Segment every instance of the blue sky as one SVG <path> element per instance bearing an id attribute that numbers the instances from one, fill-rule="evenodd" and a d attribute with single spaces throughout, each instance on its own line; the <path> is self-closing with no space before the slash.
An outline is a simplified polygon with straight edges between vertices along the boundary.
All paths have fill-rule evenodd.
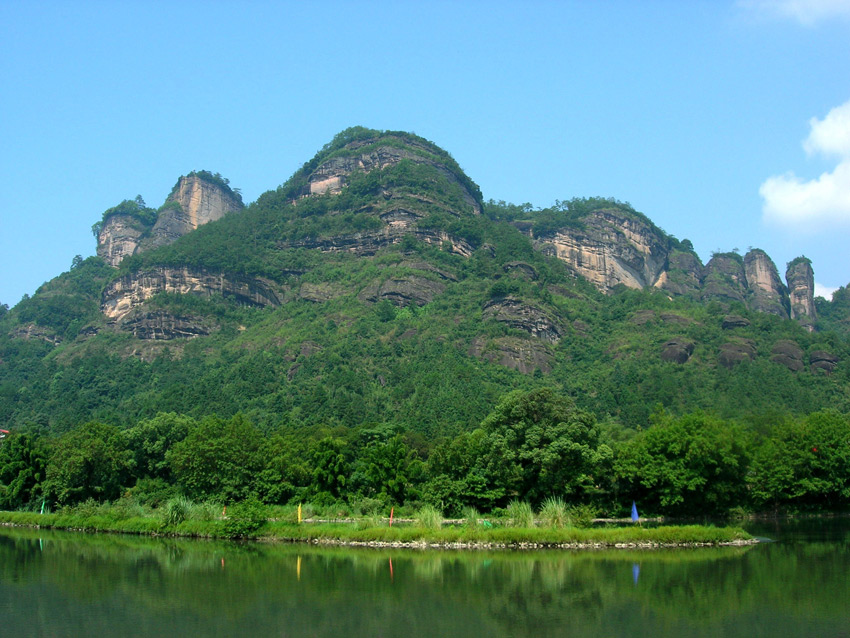
<path id="1" fill-rule="evenodd" d="M 353 125 L 412 131 L 448 149 L 488 198 L 543 206 L 576 196 L 611 196 L 629 202 L 674 236 L 690 239 L 705 263 L 714 250 L 765 248 L 784 276 L 785 263 L 802 253 L 812 260 L 818 285 L 835 288 L 850 281 L 850 62 L 850 0 L 670 2 L 320 2 L 56 2 L 6 0 L 0 6 L 0 302 L 11 305 L 69 267 L 74 256 L 96 253 L 90 229 L 105 209 L 140 193 L 150 206 L 160 206 L 179 176 L 197 168 L 221 172 L 250 201 L 282 183 L 340 130 Z"/>

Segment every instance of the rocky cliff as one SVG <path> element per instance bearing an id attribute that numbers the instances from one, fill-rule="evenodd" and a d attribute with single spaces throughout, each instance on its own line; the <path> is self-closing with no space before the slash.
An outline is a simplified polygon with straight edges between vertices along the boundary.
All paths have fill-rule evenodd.
<path id="1" fill-rule="evenodd" d="M 252 306 L 280 306 L 282 293 L 276 284 L 265 279 L 244 277 L 228 274 L 212 272 L 204 269 L 178 268 L 160 267 L 155 269 L 133 273 L 113 281 L 107 286 L 102 295 L 101 310 L 106 317 L 121 324 L 128 315 L 159 293 L 173 293 L 195 295 L 208 297 L 218 295 L 231 298 L 242 304 Z M 160 315 L 157 319 L 162 326 L 164 318 Z"/>
<path id="2" fill-rule="evenodd" d="M 814 302 L 814 276 L 810 260 L 804 257 L 799 257 L 788 264 L 786 272 L 786 279 L 789 291 L 790 313 L 791 317 L 804 325 L 808 330 L 813 331 L 815 322 L 817 318 Z"/>
<path id="3" fill-rule="evenodd" d="M 775 264 L 763 250 L 753 248 L 743 258 L 735 252 L 716 253 L 704 267 L 695 253 L 685 249 L 641 216 L 622 209 L 604 209 L 591 212 L 575 224 L 534 237 L 531 224 L 520 222 L 514 225 L 533 237 L 535 248 L 564 261 L 574 273 L 588 280 L 600 291 L 609 293 L 618 285 L 636 289 L 654 287 L 667 291 L 672 295 L 686 295 L 706 301 L 716 300 L 725 303 L 741 303 L 751 310 L 773 314 L 785 318 L 791 317 L 809 326 L 814 325 L 813 276 L 809 260 L 795 260 L 787 273 L 787 287 L 782 283 Z"/>
<path id="4" fill-rule="evenodd" d="M 240 211 L 244 207 L 241 201 L 230 189 L 196 175 L 182 176 L 169 196 L 148 236 L 142 239 L 139 250 L 146 250 L 171 243 L 202 225 L 221 218 L 228 213 Z"/>
<path id="5" fill-rule="evenodd" d="M 117 267 L 125 257 L 135 254 L 143 237 L 150 231 L 150 227 L 146 226 L 139 220 L 129 215 L 115 214 L 105 218 L 98 235 L 97 255 L 113 267 Z"/>
<path id="6" fill-rule="evenodd" d="M 440 150 L 423 139 L 414 136 L 391 134 L 382 134 L 370 138 L 352 141 L 333 153 L 306 174 L 306 186 L 298 195 L 303 196 L 321 195 L 326 193 L 337 194 L 350 182 L 354 173 L 365 174 L 395 166 L 404 161 L 414 164 L 428 166 L 440 173 L 446 180 L 458 187 L 464 201 L 477 215 L 481 213 L 480 193 L 473 191 L 474 187 L 462 173 L 443 157 L 434 154 Z M 404 191 L 404 184 L 399 188 L 391 188 L 384 191 L 383 196 L 388 200 Z"/>
<path id="7" fill-rule="evenodd" d="M 749 251 L 744 258 L 744 268 L 748 297 L 748 306 L 753 310 L 775 314 L 784 318 L 788 318 L 787 303 L 788 298 L 785 287 L 782 283 L 775 265 L 768 255 L 763 250 L 755 249 Z"/>
<path id="8" fill-rule="evenodd" d="M 667 240 L 660 231 L 643 220 L 624 211 L 606 209 L 593 212 L 583 219 L 581 226 L 564 228 L 555 232 L 534 238 L 537 248 L 562 260 L 577 274 L 587 279 L 602 292 L 609 292 L 615 285 L 622 284 L 630 288 L 642 288 L 654 286 L 663 286 L 669 251 Z"/>
<path id="9" fill-rule="evenodd" d="M 155 221 L 148 223 L 141 216 L 122 213 L 120 207 L 115 207 L 119 212 L 105 214 L 97 235 L 97 254 L 115 268 L 128 256 L 172 242 L 202 225 L 220 218 L 227 214 L 241 210 L 244 206 L 238 195 L 227 186 L 227 180 L 204 171 L 180 178 L 158 213 L 151 209 L 143 209 L 154 214 Z M 205 179 L 205 175 L 210 175 L 213 179 Z"/>

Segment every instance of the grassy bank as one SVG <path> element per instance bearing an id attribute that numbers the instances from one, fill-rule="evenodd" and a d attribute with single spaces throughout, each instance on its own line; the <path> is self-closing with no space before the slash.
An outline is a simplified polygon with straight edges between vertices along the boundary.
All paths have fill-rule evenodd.
<path id="1" fill-rule="evenodd" d="M 424 527 L 417 523 L 398 523 L 391 527 L 385 522 L 377 522 L 364 519 L 349 523 L 298 523 L 276 520 L 255 521 L 235 519 L 191 520 L 169 523 L 158 517 L 139 517 L 117 518 L 103 515 L 65 514 L 40 514 L 28 512 L 0 512 L 0 524 L 67 530 L 208 538 L 247 538 L 271 541 L 353 545 L 429 547 L 488 547 L 493 548 L 683 546 L 742 544 L 753 539 L 741 528 L 692 525 L 650 527 L 630 526 L 594 528 L 560 527 L 530 527 L 458 525 Z"/>

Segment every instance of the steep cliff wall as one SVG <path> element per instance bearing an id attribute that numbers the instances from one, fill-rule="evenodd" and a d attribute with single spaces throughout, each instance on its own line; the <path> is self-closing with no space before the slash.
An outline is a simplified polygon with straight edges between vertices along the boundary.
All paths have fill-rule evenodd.
<path id="1" fill-rule="evenodd" d="M 666 239 L 658 230 L 639 218 L 623 211 L 605 209 L 593 212 L 583 219 L 581 227 L 568 227 L 535 239 L 535 244 L 537 248 L 562 260 L 574 271 L 587 279 L 601 291 L 607 292 L 620 283 L 631 288 L 642 288 L 663 285 L 662 275 L 666 270 L 669 250 Z"/>
<path id="2" fill-rule="evenodd" d="M 202 225 L 220 218 L 229 213 L 241 210 L 244 206 L 238 196 L 229 189 L 195 174 L 181 177 L 157 215 L 153 209 L 143 209 L 156 216 L 156 222 L 146 223 L 131 215 L 107 213 L 98 233 L 97 255 L 116 268 L 127 256 L 168 244 Z"/>
<path id="3" fill-rule="evenodd" d="M 229 213 L 241 210 L 244 206 L 236 196 L 219 185 L 203 179 L 195 175 L 181 177 L 173 191 L 166 200 L 166 205 L 161 211 L 149 235 L 141 240 L 140 250 L 146 250 L 171 243 L 202 225 L 218 219 Z"/>
<path id="4" fill-rule="evenodd" d="M 789 292 L 790 302 L 790 316 L 802 324 L 810 331 L 814 331 L 814 324 L 817 318 L 814 302 L 814 276 L 810 260 L 804 257 L 800 257 L 790 262 L 786 271 L 786 280 Z"/>
<path id="5" fill-rule="evenodd" d="M 768 255 L 763 250 L 755 249 L 748 252 L 744 258 L 744 268 L 748 297 L 747 302 L 750 309 L 777 315 L 784 318 L 788 318 L 787 301 L 787 295 L 775 265 Z"/>
<path id="6" fill-rule="evenodd" d="M 108 217 L 104 222 L 98 235 L 97 255 L 113 267 L 117 267 L 124 258 L 135 253 L 142 238 L 150 229 L 132 216 L 119 214 Z"/>

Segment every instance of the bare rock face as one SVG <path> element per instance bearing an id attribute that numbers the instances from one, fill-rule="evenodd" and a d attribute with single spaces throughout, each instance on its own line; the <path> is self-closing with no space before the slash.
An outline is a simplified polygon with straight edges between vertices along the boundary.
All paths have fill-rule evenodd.
<path id="1" fill-rule="evenodd" d="M 149 312 L 132 313 L 122 321 L 120 327 L 123 331 L 132 333 L 135 337 L 144 340 L 170 340 L 178 338 L 192 338 L 210 334 L 211 329 L 202 321 L 197 318 L 173 315 L 161 310 L 156 310 Z"/>
<path id="2" fill-rule="evenodd" d="M 786 280 L 789 292 L 790 302 L 790 317 L 799 322 L 811 333 L 814 329 L 814 324 L 817 318 L 814 302 L 814 277 L 811 262 L 803 256 L 790 262 L 786 271 Z"/>
<path id="3" fill-rule="evenodd" d="M 117 267 L 124 258 L 135 253 L 142 238 L 150 229 L 132 216 L 116 214 L 107 218 L 98 234 L 97 255 L 113 267 Z"/>
<path id="4" fill-rule="evenodd" d="M 229 213 L 241 210 L 244 206 L 237 197 L 220 186 L 195 175 L 181 177 L 174 189 L 166 200 L 166 205 L 160 213 L 148 237 L 144 238 L 140 245 L 140 250 L 146 250 L 171 243 L 202 225 L 218 219 Z"/>
<path id="5" fill-rule="evenodd" d="M 839 362 L 839 358 L 833 354 L 825 351 L 816 350 L 811 352 L 809 355 L 810 365 L 811 372 L 820 371 L 827 373 L 831 373 L 835 368 Z"/>
<path id="6" fill-rule="evenodd" d="M 745 361 L 752 361 L 756 355 L 755 343 L 751 340 L 747 339 L 740 339 L 742 340 L 733 341 L 722 344 L 720 348 L 719 361 L 725 367 L 730 368 Z"/>
<path id="7" fill-rule="evenodd" d="M 160 267 L 155 269 L 133 273 L 110 283 L 103 293 L 101 303 L 101 310 L 106 317 L 119 321 L 159 292 L 189 294 L 208 297 L 219 295 L 236 299 L 241 304 L 252 306 L 277 306 L 281 304 L 279 292 L 274 284 L 268 280 L 215 273 L 202 269 Z"/>
<path id="8" fill-rule="evenodd" d="M 744 303 L 747 291 L 746 284 L 746 277 L 743 263 L 740 257 L 734 254 L 726 253 L 720 253 L 713 256 L 706 266 L 701 297 L 705 300 L 717 299 L 723 301 L 736 301 Z"/>
<path id="9" fill-rule="evenodd" d="M 803 358 L 804 352 L 796 342 L 788 340 L 781 340 L 774 345 L 771 351 L 772 355 L 771 360 L 785 367 L 794 372 L 800 372 L 804 367 Z"/>
<path id="10" fill-rule="evenodd" d="M 661 358 L 665 361 L 683 364 L 687 362 L 693 353 L 695 345 L 692 341 L 684 339 L 674 339 L 665 343 L 662 347 Z"/>
<path id="11" fill-rule="evenodd" d="M 553 357 L 544 343 L 531 339 L 523 339 L 515 337 L 506 337 L 498 338 L 488 342 L 485 338 L 480 337 L 474 340 L 469 350 L 470 355 L 516 370 L 524 374 L 531 374 L 538 370 L 545 374 L 549 373 L 552 369 Z"/>
<path id="12" fill-rule="evenodd" d="M 583 219 L 583 228 L 566 227 L 552 234 L 536 238 L 535 244 L 537 248 L 562 260 L 577 274 L 587 279 L 600 290 L 607 293 L 618 284 L 637 289 L 654 286 L 663 287 L 668 251 L 666 240 L 659 231 L 638 217 L 619 210 L 607 209 L 593 212 Z"/>
<path id="13" fill-rule="evenodd" d="M 784 305 L 785 295 L 785 288 L 782 283 L 775 265 L 768 255 L 763 250 L 755 249 L 748 252 L 744 258 L 745 279 L 749 294 L 748 303 L 750 309 L 777 315 L 783 318 L 788 318 L 788 313 Z"/>
<path id="14" fill-rule="evenodd" d="M 563 336 L 564 330 L 559 321 L 543 310 L 514 297 L 506 297 L 491 300 L 484 305 L 483 316 L 485 320 L 489 319 L 504 323 L 513 328 L 526 332 L 532 336 L 548 343 L 557 343 Z"/>

